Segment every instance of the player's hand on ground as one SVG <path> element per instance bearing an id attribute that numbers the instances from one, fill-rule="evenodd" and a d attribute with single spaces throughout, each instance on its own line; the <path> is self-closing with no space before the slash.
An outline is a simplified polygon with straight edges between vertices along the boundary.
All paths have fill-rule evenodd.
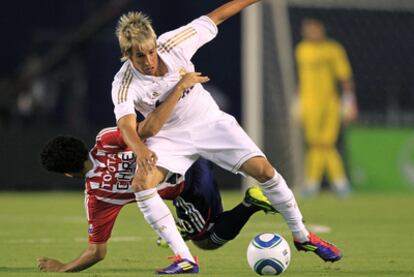
<path id="1" fill-rule="evenodd" d="M 143 171 L 146 176 L 152 169 L 152 168 L 156 166 L 156 163 L 158 158 L 155 152 L 151 151 L 148 147 L 142 146 L 139 153 L 135 153 L 137 154 L 137 160 L 136 158 L 137 165 L 140 170 L 144 170 Z"/>
<path id="2" fill-rule="evenodd" d="M 191 73 L 186 73 L 178 83 L 177 86 L 178 87 L 184 91 L 185 90 L 194 86 L 195 84 L 200 83 L 205 83 L 209 81 L 210 80 L 209 77 L 205 76 L 203 76 L 201 72 L 189 72 Z"/>
<path id="3" fill-rule="evenodd" d="M 38 265 L 39 270 L 43 272 L 60 272 L 64 265 L 64 264 L 57 260 L 45 257 L 41 257 L 37 259 Z"/>

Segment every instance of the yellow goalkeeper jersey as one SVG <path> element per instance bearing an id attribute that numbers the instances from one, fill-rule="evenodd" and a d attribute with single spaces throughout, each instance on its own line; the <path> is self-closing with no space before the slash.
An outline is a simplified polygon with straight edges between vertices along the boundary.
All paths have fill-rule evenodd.
<path id="1" fill-rule="evenodd" d="M 332 40 L 325 40 L 320 42 L 303 41 L 299 43 L 296 49 L 296 56 L 298 69 L 299 85 L 299 91 L 301 100 L 309 103 L 320 104 L 333 99 L 338 99 L 337 86 L 338 81 L 346 80 L 350 78 L 352 74 L 351 68 L 345 50 L 339 43 Z"/>

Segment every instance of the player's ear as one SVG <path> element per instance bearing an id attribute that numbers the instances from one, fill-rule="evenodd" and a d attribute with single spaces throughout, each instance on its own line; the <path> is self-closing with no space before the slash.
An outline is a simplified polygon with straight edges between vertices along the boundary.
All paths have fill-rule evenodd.
<path id="1" fill-rule="evenodd" d="M 122 52 L 121 62 L 124 62 L 131 58 L 132 54 L 132 50 L 130 49 Z"/>

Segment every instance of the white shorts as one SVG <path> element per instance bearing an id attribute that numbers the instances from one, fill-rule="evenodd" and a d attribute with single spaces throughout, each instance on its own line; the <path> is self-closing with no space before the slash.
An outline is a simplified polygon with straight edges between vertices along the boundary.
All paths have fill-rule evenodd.
<path id="1" fill-rule="evenodd" d="M 203 121 L 193 125 L 172 129 L 160 131 L 157 135 L 146 140 L 147 146 L 158 155 L 157 165 L 166 169 L 172 172 L 184 175 L 188 168 L 200 157 L 207 159 L 219 166 L 234 173 L 240 173 L 239 168 L 249 159 L 256 156 L 266 157 L 263 153 L 240 126 L 234 117 L 221 111 L 220 113 L 212 118 L 208 118 Z"/>

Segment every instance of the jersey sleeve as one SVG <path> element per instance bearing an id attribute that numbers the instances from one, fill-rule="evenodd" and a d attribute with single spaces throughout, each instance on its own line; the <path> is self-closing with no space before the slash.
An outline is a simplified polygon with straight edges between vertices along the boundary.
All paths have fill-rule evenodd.
<path id="1" fill-rule="evenodd" d="M 218 33 L 218 29 L 215 23 L 207 16 L 201 16 L 190 23 L 184 26 L 172 31 L 166 33 L 160 36 L 158 44 L 159 44 L 159 48 L 162 53 L 165 52 L 175 51 L 183 56 L 187 59 L 190 60 L 197 50 L 205 44 L 213 39 Z"/>
<path id="2" fill-rule="evenodd" d="M 334 42 L 333 45 L 332 51 L 333 57 L 333 61 L 335 74 L 339 80 L 343 81 L 351 78 L 352 76 L 352 72 L 351 68 L 345 49 L 338 43 Z"/>
<path id="3" fill-rule="evenodd" d="M 134 101 L 140 101 L 138 92 L 136 94 L 132 85 L 133 77 L 132 66 L 128 65 L 125 70 L 121 70 L 116 76 L 112 84 L 112 99 L 114 106 L 114 111 L 117 122 L 121 118 L 129 114 L 136 114 L 135 110 Z"/>
<path id="4" fill-rule="evenodd" d="M 114 112 L 116 118 L 116 122 L 117 122 L 123 117 L 130 114 L 136 114 L 135 111 L 133 103 L 125 102 L 126 103 L 116 104 L 115 103 Z"/>
<path id="5" fill-rule="evenodd" d="M 111 128 L 106 128 L 100 131 L 97 136 L 96 139 L 96 145 L 100 145 L 98 146 L 103 150 L 111 151 L 112 150 L 117 150 L 126 149 L 127 147 L 126 143 L 123 141 L 122 136 L 120 130 L 116 127 L 109 127 Z"/>

